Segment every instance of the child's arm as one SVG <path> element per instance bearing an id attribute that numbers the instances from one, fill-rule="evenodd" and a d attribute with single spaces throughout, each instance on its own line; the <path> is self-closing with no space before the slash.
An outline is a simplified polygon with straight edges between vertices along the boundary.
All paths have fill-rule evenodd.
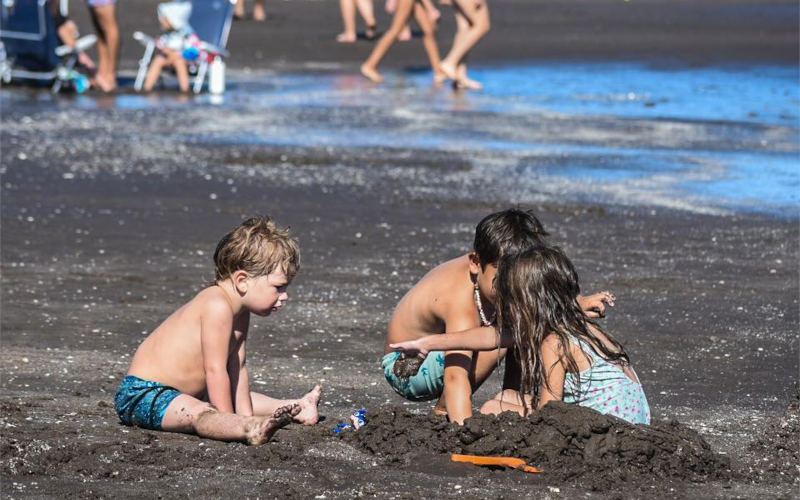
<path id="1" fill-rule="evenodd" d="M 420 357 L 425 357 L 429 351 L 468 350 L 480 350 L 487 351 L 496 349 L 498 345 L 498 334 L 493 326 L 479 327 L 457 332 L 441 334 L 427 335 L 414 340 L 390 344 L 393 349 L 402 350 L 411 354 L 417 353 Z M 500 347 L 510 347 L 513 343 L 513 338 L 507 335 L 501 335 L 499 341 Z"/>
<path id="2" fill-rule="evenodd" d="M 203 364 L 205 372 L 206 390 L 210 403 L 220 411 L 230 413 L 234 412 L 229 374 L 227 370 L 228 356 L 233 328 L 233 314 L 227 302 L 211 300 L 206 306 L 201 317 L 201 337 Z"/>
<path id="3" fill-rule="evenodd" d="M 576 299 L 579 305 L 589 318 L 604 317 L 606 304 L 613 307 L 615 303 L 615 296 L 611 293 L 607 291 L 602 291 L 602 292 L 587 296 L 579 295 Z"/>
<path id="4" fill-rule="evenodd" d="M 536 408 L 540 408 L 550 401 L 554 400 L 559 401 L 563 399 L 563 390 L 566 370 L 563 362 L 563 358 L 558 337 L 551 334 L 543 342 L 540 352 L 544 374 L 544 379 L 539 390 L 539 400 Z"/>
<path id="5" fill-rule="evenodd" d="M 235 398 L 235 413 L 246 416 L 253 416 L 252 402 L 249 383 L 249 373 L 246 364 L 246 352 L 245 347 L 246 339 L 243 338 L 237 354 L 238 364 L 238 377 Z"/>

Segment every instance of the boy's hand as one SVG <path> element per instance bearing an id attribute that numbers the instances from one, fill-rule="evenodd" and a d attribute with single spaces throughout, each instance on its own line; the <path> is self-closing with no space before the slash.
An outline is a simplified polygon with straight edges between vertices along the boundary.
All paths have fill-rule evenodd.
<path id="1" fill-rule="evenodd" d="M 578 296 L 577 300 L 580 306 L 589 318 L 601 318 L 605 316 L 606 304 L 613 307 L 615 303 L 615 297 L 610 291 L 603 291 L 599 293 L 587 296 Z"/>
<path id="2" fill-rule="evenodd" d="M 400 350 L 409 355 L 416 355 L 421 358 L 425 358 L 429 351 L 424 345 L 423 339 L 412 340 L 390 344 L 390 347 L 396 350 Z"/>

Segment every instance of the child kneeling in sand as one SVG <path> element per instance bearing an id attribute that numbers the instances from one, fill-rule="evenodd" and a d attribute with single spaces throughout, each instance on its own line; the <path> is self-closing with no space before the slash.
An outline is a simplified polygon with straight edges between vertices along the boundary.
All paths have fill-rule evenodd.
<path id="1" fill-rule="evenodd" d="M 506 411 L 515 411 L 526 417 L 532 406 L 538 408 L 554 399 L 589 407 L 605 414 L 610 414 L 633 423 L 650 424 L 649 406 L 641 385 L 622 346 L 588 317 L 576 300 L 580 292 L 577 274 L 571 262 L 559 248 L 540 246 L 501 258 L 495 281 L 497 326 L 482 327 L 460 332 L 427 336 L 414 340 L 390 344 L 392 348 L 426 355 L 428 351 L 459 349 L 490 350 L 513 346 L 518 357 L 519 377 L 515 388 L 506 389 L 481 407 L 481 412 L 496 414 Z"/>
<path id="2" fill-rule="evenodd" d="M 250 391 L 245 347 L 251 313 L 265 317 L 281 308 L 288 298 L 287 289 L 299 266 L 299 249 L 286 230 L 278 229 L 269 217 L 255 217 L 245 221 L 222 238 L 214 254 L 216 282 L 199 293 L 160 324 L 140 345 L 115 396 L 115 408 L 122 423 L 156 430 L 189 433 L 225 441 L 241 441 L 253 444 L 265 443 L 276 430 L 292 420 L 309 425 L 317 422 L 321 389 L 319 384 L 298 400 L 280 400 Z"/>

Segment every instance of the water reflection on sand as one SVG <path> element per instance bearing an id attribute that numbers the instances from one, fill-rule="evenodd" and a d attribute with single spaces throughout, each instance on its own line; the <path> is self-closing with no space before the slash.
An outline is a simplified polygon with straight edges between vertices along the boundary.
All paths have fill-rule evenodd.
<path id="1" fill-rule="evenodd" d="M 349 149 L 391 147 L 448 152 L 473 162 L 466 183 L 494 179 L 492 192 L 508 201 L 523 201 L 534 190 L 539 199 L 553 197 L 637 205 L 662 205 L 699 211 L 754 210 L 792 217 L 797 215 L 800 172 L 798 69 L 790 66 L 654 67 L 633 63 L 553 63 L 538 65 L 473 68 L 474 76 L 485 83 L 485 91 L 467 93 L 431 87 L 429 71 L 390 72 L 386 83 L 377 87 L 354 73 L 230 72 L 227 92 L 221 96 L 184 96 L 169 92 L 149 95 L 123 94 L 111 97 L 84 95 L 68 98 L 3 90 L 3 108 L 59 109 L 113 109 L 119 112 L 169 110 L 206 117 L 174 132 L 176 139 L 231 144 L 345 148 Z"/>

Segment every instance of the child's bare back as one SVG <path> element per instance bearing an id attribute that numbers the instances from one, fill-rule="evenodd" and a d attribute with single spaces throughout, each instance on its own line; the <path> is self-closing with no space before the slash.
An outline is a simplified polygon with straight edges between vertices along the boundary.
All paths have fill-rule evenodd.
<path id="1" fill-rule="evenodd" d="M 230 322 L 232 326 L 229 356 L 236 356 L 239 345 L 246 337 L 249 318 L 249 313 L 245 313 L 234 321 L 233 310 L 223 290 L 217 286 L 212 286 L 203 290 L 167 318 L 144 340 L 135 353 L 128 373 L 149 380 L 157 380 L 175 388 L 186 394 L 201 398 L 205 395 L 206 390 L 205 369 L 202 348 L 202 331 L 204 320 L 208 321 L 212 319 Z"/>

